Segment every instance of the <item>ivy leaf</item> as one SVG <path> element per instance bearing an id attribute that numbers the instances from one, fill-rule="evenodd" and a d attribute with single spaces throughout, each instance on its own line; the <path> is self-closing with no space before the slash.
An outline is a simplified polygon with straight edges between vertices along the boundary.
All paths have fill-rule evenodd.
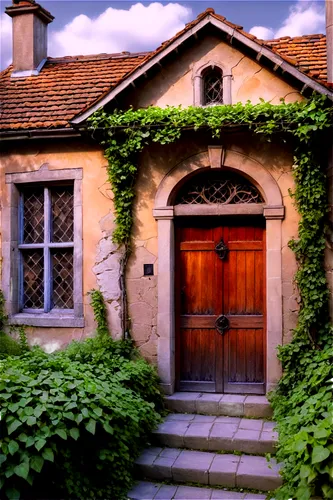
<path id="1" fill-rule="evenodd" d="M 62 439 L 67 440 L 67 434 L 65 430 L 63 429 L 58 429 L 54 432 L 58 435 L 62 438 Z"/>
<path id="2" fill-rule="evenodd" d="M 39 451 L 43 448 L 46 443 L 46 440 L 42 438 L 38 440 L 35 444 L 35 449 L 36 447 L 37 451 Z"/>
<path id="3" fill-rule="evenodd" d="M 14 420 L 8 427 L 8 434 L 9 434 L 13 433 L 16 429 L 22 425 L 22 424 L 23 423 L 18 420 Z"/>
<path id="4" fill-rule="evenodd" d="M 14 488 L 7 488 L 6 490 L 6 494 L 9 500 L 16 500 L 20 498 L 20 494 L 19 491 Z"/>
<path id="5" fill-rule="evenodd" d="M 96 421 L 92 419 L 91 418 L 87 424 L 86 423 L 86 428 L 88 432 L 92 433 L 93 435 L 95 434 L 96 426 Z"/>
<path id="6" fill-rule="evenodd" d="M 40 473 L 44 464 L 44 459 L 40 456 L 33 456 L 31 459 L 30 464 L 31 468 L 37 472 Z"/>
<path id="7" fill-rule="evenodd" d="M 330 455 L 330 451 L 328 449 L 321 445 L 317 446 L 314 446 L 312 454 L 312 464 L 320 463 L 321 462 L 325 460 Z"/>
<path id="8" fill-rule="evenodd" d="M 17 442 L 13 440 L 11 440 L 8 444 L 8 449 L 10 454 L 13 455 L 19 450 L 19 446 Z"/>
<path id="9" fill-rule="evenodd" d="M 26 422 L 28 424 L 26 425 L 32 426 L 36 424 L 36 417 L 34 416 L 29 416 Z"/>
<path id="10" fill-rule="evenodd" d="M 46 460 L 53 462 L 54 462 L 54 454 L 51 448 L 45 448 L 42 453 L 42 457 Z"/>
<path id="11" fill-rule="evenodd" d="M 112 435 L 114 432 L 113 428 L 107 423 L 104 423 L 103 426 L 104 430 L 110 434 Z"/>
<path id="12" fill-rule="evenodd" d="M 79 429 L 77 428 L 71 428 L 69 432 L 71 437 L 75 440 L 77 440 L 79 438 L 80 434 Z"/>
<path id="13" fill-rule="evenodd" d="M 24 462 L 14 468 L 14 473 L 18 476 L 24 479 L 27 479 L 29 472 L 29 466 L 28 462 Z"/>

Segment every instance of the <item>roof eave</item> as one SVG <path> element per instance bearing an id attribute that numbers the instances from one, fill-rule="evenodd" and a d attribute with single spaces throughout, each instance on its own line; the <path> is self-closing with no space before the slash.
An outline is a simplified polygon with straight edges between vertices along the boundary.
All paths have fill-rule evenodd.
<path id="1" fill-rule="evenodd" d="M 58 129 L 32 129 L 4 130 L 0 130 L 0 138 L 1 142 L 6 141 L 17 140 L 40 139 L 56 139 L 82 137 L 79 131 L 72 128 L 60 128 Z"/>
<path id="2" fill-rule="evenodd" d="M 209 23 L 226 33 L 247 47 L 258 53 L 257 56 L 263 56 L 273 62 L 276 68 L 280 68 L 286 73 L 303 83 L 303 89 L 308 88 L 320 93 L 326 95 L 333 100 L 333 92 L 326 87 L 305 74 L 289 63 L 282 57 L 268 48 L 255 41 L 250 39 L 241 33 L 236 29 L 229 26 L 211 15 L 208 15 L 184 33 L 176 40 L 137 69 L 115 87 L 105 96 L 97 101 L 87 110 L 73 118 L 70 122 L 74 127 L 82 123 L 96 111 L 110 102 L 120 93 L 151 68 L 179 46 Z"/>

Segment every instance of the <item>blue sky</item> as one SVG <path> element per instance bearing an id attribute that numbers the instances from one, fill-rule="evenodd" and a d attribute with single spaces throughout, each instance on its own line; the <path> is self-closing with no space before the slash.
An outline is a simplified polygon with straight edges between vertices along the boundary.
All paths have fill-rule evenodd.
<path id="1" fill-rule="evenodd" d="M 208 7 L 213 7 L 215 11 L 233 22 L 243 25 L 245 30 L 254 34 L 260 38 L 268 39 L 286 35 L 296 36 L 304 34 L 325 32 L 324 19 L 325 1 L 294 0 L 241 0 L 215 1 L 208 0 L 194 1 L 142 2 L 117 1 L 49 0 L 39 0 L 41 4 L 56 17 L 49 27 L 49 56 L 88 54 L 104 52 L 112 53 L 127 50 L 133 52 L 151 50 L 183 28 L 185 23 L 193 19 Z M 1 68 L 7 66 L 11 59 L 11 19 L 3 13 L 1 19 Z M 11 2 L 0 0 L 1 13 Z"/>

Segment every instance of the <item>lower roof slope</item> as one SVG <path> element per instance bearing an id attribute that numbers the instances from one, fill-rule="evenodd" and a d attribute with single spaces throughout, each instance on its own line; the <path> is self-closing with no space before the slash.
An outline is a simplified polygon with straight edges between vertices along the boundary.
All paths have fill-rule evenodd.
<path id="1" fill-rule="evenodd" d="M 49 58 L 38 76 L 34 76 L 22 78 L 10 78 L 12 70 L 11 66 L 1 73 L 0 82 L 0 96 L 1 104 L 0 129 L 4 130 L 61 128 L 69 127 L 69 121 L 106 93 L 121 80 L 146 57 L 145 53 L 134 54 L 125 53 L 121 54 L 103 54 L 91 56 L 84 56 L 57 58 Z"/>

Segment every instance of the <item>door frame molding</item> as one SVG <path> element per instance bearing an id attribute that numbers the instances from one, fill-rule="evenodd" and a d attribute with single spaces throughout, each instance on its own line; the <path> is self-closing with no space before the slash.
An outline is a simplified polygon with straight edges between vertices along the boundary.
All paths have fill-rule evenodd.
<path id="1" fill-rule="evenodd" d="M 250 157 L 235 151 L 212 145 L 207 151 L 197 154 L 186 159 L 170 170 L 161 182 L 156 194 L 153 214 L 158 224 L 158 313 L 157 317 L 158 345 L 158 370 L 162 387 L 167 395 L 175 391 L 175 296 L 174 287 L 175 259 L 174 218 L 178 216 L 245 215 L 262 214 L 266 221 L 266 319 L 267 323 L 266 340 L 266 392 L 274 388 L 282 374 L 281 365 L 277 357 L 277 346 L 282 344 L 282 221 L 284 217 L 284 209 L 282 196 L 276 181 L 262 164 Z M 183 184 L 200 169 L 219 168 L 236 172 L 250 180 L 257 188 L 265 199 L 265 204 L 227 205 L 198 205 L 174 206 L 175 195 Z M 218 164 L 214 163 L 218 158 Z"/>

